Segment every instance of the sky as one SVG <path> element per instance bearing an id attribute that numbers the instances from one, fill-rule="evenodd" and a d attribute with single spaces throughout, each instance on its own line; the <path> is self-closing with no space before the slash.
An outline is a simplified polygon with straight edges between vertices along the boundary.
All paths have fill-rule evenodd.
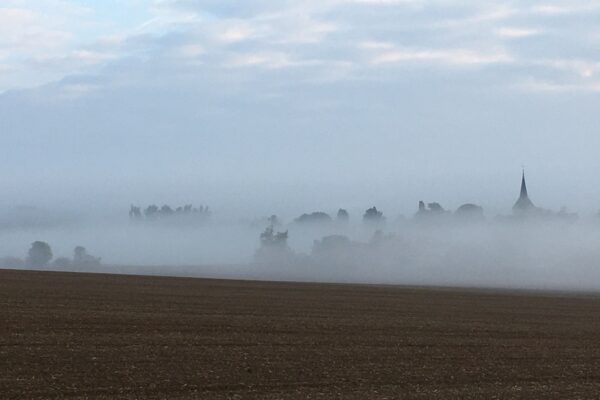
<path id="1" fill-rule="evenodd" d="M 593 1 L 520 1 L 322 0 L 316 1 L 128 0 L 2 0 L 0 8 L 0 207 L 24 205 L 97 209 L 128 208 L 129 204 L 176 203 L 210 204 L 216 211 L 241 214 L 293 214 L 314 210 L 361 209 L 376 205 L 392 215 L 414 213 L 418 200 L 437 201 L 451 210 L 468 201 L 480 204 L 492 214 L 508 212 L 518 194 L 522 166 L 526 168 L 530 194 L 536 205 L 556 209 L 565 205 L 586 215 L 600 211 L 599 136 L 600 116 L 600 3 Z"/>

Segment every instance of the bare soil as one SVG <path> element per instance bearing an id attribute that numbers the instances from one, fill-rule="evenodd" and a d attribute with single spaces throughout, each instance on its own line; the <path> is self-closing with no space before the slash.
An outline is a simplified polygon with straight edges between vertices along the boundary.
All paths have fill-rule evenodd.
<path id="1" fill-rule="evenodd" d="M 251 282 L 195 279 L 0 270 L 0 399 L 140 399 L 144 398 L 177 399 L 438 399 L 510 398 L 539 399 L 597 399 L 600 395 L 600 297 L 589 295 L 413 288 L 385 286 Z"/>

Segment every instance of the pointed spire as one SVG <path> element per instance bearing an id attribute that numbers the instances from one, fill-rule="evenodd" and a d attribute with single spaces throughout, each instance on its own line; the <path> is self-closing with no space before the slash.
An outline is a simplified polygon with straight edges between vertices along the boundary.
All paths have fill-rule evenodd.
<path id="1" fill-rule="evenodd" d="M 528 198 L 528 196 L 525 178 L 524 169 L 523 167 L 522 174 L 522 179 L 520 193 L 520 198 Z"/>
<path id="2" fill-rule="evenodd" d="M 536 208 L 529 198 L 528 195 L 525 178 L 524 169 L 523 167 L 522 176 L 521 187 L 520 191 L 520 195 L 513 207 L 513 211 L 518 212 L 523 212 L 533 210 Z"/>

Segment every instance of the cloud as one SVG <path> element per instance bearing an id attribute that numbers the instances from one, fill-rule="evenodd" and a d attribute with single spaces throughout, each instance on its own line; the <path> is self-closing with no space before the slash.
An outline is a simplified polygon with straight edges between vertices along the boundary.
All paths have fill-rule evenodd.
<path id="1" fill-rule="evenodd" d="M 131 74 L 131 81 L 140 82 L 146 72 L 136 70 L 137 66 L 155 64 L 155 73 L 168 75 L 163 79 L 149 78 L 148 86 L 169 80 L 168 76 L 184 71 L 189 78 L 201 69 L 206 79 L 212 79 L 209 74 L 220 74 L 219 69 L 245 69 L 244 79 L 266 79 L 263 73 L 292 69 L 300 82 L 352 80 L 378 77 L 382 66 L 391 69 L 409 65 L 435 65 L 438 70 L 476 67 L 480 70 L 500 66 L 489 85 L 503 81 L 509 86 L 532 75 L 552 72 L 554 79 L 568 81 L 571 74 L 587 79 L 598 74 L 593 54 L 582 49 L 582 43 L 592 47 L 594 25 L 586 19 L 574 26 L 571 15 L 581 13 L 590 19 L 600 8 L 583 1 L 546 3 L 533 6 L 499 2 L 480 3 L 475 1 L 367 0 L 280 1 L 250 0 L 241 3 L 228 0 L 157 0 L 134 9 L 146 17 L 121 23 L 116 30 L 94 4 L 83 7 L 76 2 L 44 0 L 31 4 L 13 0 L 0 8 L 0 63 L 4 76 L 0 78 L 0 90 L 44 84 L 74 74 Z M 117 68 L 126 65 L 129 71 Z"/>
<path id="2" fill-rule="evenodd" d="M 282 53 L 248 53 L 244 54 L 240 54 L 236 55 L 230 60 L 229 65 L 231 67 L 239 67 L 262 66 L 269 68 L 281 68 L 296 65 L 290 58 L 288 54 Z"/>
<path id="3" fill-rule="evenodd" d="M 196 58 L 203 55 L 205 52 L 204 47 L 198 44 L 185 44 L 187 45 L 178 46 L 180 47 L 176 48 L 176 52 L 181 56 L 185 58 Z"/>
<path id="4" fill-rule="evenodd" d="M 591 61 L 576 59 L 555 59 L 551 60 L 539 61 L 538 64 L 559 70 L 564 70 L 575 74 L 582 78 L 590 78 L 600 74 L 600 61 Z"/>
<path id="5" fill-rule="evenodd" d="M 515 39 L 528 37 L 537 35 L 541 33 L 541 31 L 536 29 L 531 28 L 515 27 L 500 27 L 495 30 L 495 32 L 498 36 L 511 39 L 515 37 Z"/>
<path id="6" fill-rule="evenodd" d="M 9 51 L 19 55 L 34 54 L 45 54 L 50 51 L 55 51 L 65 47 L 71 38 L 71 34 L 62 28 L 60 24 L 46 18 L 40 13 L 28 9 L 4 7 L 0 9 L 0 46 L 5 53 Z"/>
<path id="7" fill-rule="evenodd" d="M 223 30 L 215 33 L 215 37 L 219 40 L 225 43 L 232 43 L 241 42 L 250 39 L 256 35 L 256 31 L 252 27 L 245 24 L 239 24 L 235 25 L 226 26 Z"/>
<path id="8" fill-rule="evenodd" d="M 435 63 L 447 66 L 459 66 L 464 65 L 469 66 L 502 63 L 507 63 L 512 61 L 512 56 L 503 52 L 481 52 L 468 49 L 396 49 L 392 50 L 387 50 L 377 53 L 371 58 L 370 62 L 374 64 L 383 64 L 413 62 Z"/>
<path id="9" fill-rule="evenodd" d="M 565 1 L 561 2 L 539 4 L 531 8 L 531 12 L 536 14 L 552 16 L 558 16 L 562 15 L 586 13 L 586 12 L 597 11 L 600 9 L 600 4 L 588 1 Z"/>
<path id="10" fill-rule="evenodd" d="M 536 79 L 529 79 L 514 85 L 519 90 L 527 92 L 544 93 L 556 94 L 569 93 L 600 93 L 600 81 L 593 81 L 585 83 L 570 83 L 547 81 Z"/>
<path id="11" fill-rule="evenodd" d="M 285 8 L 291 1 L 283 0 L 279 2 L 274 2 L 263 0 L 247 0 L 243 2 L 228 0 L 155 0 L 153 6 L 156 11 L 184 15 L 187 13 L 210 15 L 227 18 L 234 17 L 249 17 L 265 10 L 277 8 Z"/>
<path id="12" fill-rule="evenodd" d="M 0 6 L 0 62 L 8 66 L 8 73 L 0 79 L 0 90 L 21 87 L 30 87 L 45 83 L 51 80 L 60 79 L 68 73 L 77 70 L 78 64 L 73 62 L 79 59 L 85 64 L 90 64 L 92 53 L 78 48 L 80 42 L 76 30 L 83 29 L 85 24 L 83 20 L 88 16 L 89 10 L 79 5 L 69 2 L 57 0 L 41 0 L 31 3 L 14 0 L 5 0 Z M 70 58 L 71 64 L 59 67 L 56 60 Z"/>

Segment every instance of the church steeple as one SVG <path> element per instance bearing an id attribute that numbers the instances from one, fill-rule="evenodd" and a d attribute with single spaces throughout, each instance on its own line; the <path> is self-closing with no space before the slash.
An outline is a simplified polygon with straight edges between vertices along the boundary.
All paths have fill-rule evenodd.
<path id="1" fill-rule="evenodd" d="M 524 212 L 532 210 L 536 208 L 529 198 L 528 195 L 525 178 L 524 169 L 522 175 L 521 187 L 520 191 L 520 195 L 513 207 L 513 212 Z"/>
<path id="2" fill-rule="evenodd" d="M 528 196 L 525 178 L 524 172 L 524 168 L 522 174 L 522 179 L 520 193 L 520 198 L 528 198 Z"/>

